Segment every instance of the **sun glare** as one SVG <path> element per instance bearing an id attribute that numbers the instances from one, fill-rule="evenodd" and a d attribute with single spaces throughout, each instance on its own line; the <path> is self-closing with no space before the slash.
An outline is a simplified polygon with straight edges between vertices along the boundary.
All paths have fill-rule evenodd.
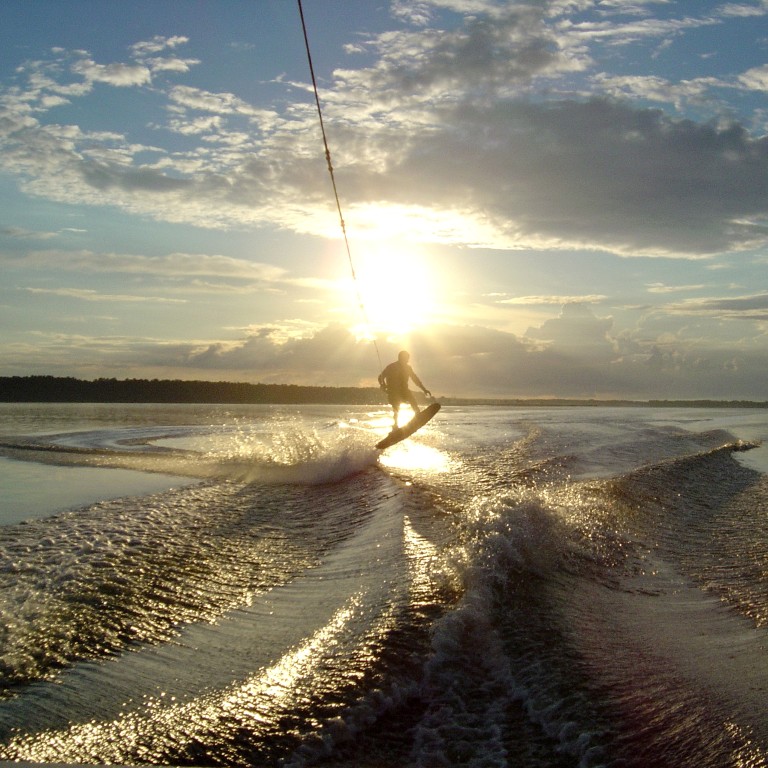
<path id="1" fill-rule="evenodd" d="M 351 283 L 355 303 L 362 301 L 369 324 L 368 333 L 382 332 L 394 335 L 402 335 L 428 323 L 435 313 L 435 280 L 425 255 L 418 249 L 395 244 L 370 244 L 365 245 L 356 258 L 356 270 L 358 295 Z"/>

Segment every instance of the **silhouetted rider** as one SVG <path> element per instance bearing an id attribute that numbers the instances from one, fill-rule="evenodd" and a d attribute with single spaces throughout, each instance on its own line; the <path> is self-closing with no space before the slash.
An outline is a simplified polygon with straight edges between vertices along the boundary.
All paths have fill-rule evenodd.
<path id="1" fill-rule="evenodd" d="M 420 410 L 414 395 L 408 388 L 409 379 L 413 380 L 427 396 L 432 397 L 431 392 L 427 390 L 409 364 L 410 354 L 406 351 L 401 351 L 398 356 L 398 360 L 385 367 L 378 377 L 379 386 L 387 393 L 389 402 L 392 406 L 394 415 L 394 427 L 397 428 L 399 408 L 402 403 L 408 403 L 417 414 Z"/>

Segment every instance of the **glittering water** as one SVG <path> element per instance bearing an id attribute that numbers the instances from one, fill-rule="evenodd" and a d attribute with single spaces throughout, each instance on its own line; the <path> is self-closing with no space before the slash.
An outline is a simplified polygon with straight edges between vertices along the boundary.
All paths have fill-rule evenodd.
<path id="1" fill-rule="evenodd" d="M 768 464 L 761 442 L 768 432 L 767 412 L 741 410 L 566 408 L 447 408 L 415 437 L 381 454 L 372 448 L 390 424 L 387 412 L 343 407 L 0 405 L 0 760 L 131 764 L 402 766 L 768 766 L 768 642 Z"/>

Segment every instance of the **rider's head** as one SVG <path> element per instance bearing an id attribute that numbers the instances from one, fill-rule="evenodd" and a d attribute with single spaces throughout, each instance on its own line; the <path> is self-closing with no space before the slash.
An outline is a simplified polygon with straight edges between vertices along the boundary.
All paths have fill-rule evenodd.
<path id="1" fill-rule="evenodd" d="M 409 362 L 410 356 L 408 352 L 404 350 L 399 352 L 398 357 L 398 361 L 402 363 L 406 364 Z"/>

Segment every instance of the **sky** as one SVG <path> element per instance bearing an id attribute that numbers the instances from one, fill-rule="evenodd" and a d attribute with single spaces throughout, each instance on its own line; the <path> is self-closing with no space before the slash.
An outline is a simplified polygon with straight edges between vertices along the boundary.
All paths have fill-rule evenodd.
<path id="1" fill-rule="evenodd" d="M 303 0 L 304 15 L 347 241 L 343 234 L 326 160 L 297 2 L 290 0 L 5 0 L 0 5 L 0 374 L 122 378 L 160 378 L 351 386 L 374 385 L 379 370 L 405 348 L 420 379 L 438 396 L 768 400 L 768 0 L 734 2 L 647 0 Z"/>

